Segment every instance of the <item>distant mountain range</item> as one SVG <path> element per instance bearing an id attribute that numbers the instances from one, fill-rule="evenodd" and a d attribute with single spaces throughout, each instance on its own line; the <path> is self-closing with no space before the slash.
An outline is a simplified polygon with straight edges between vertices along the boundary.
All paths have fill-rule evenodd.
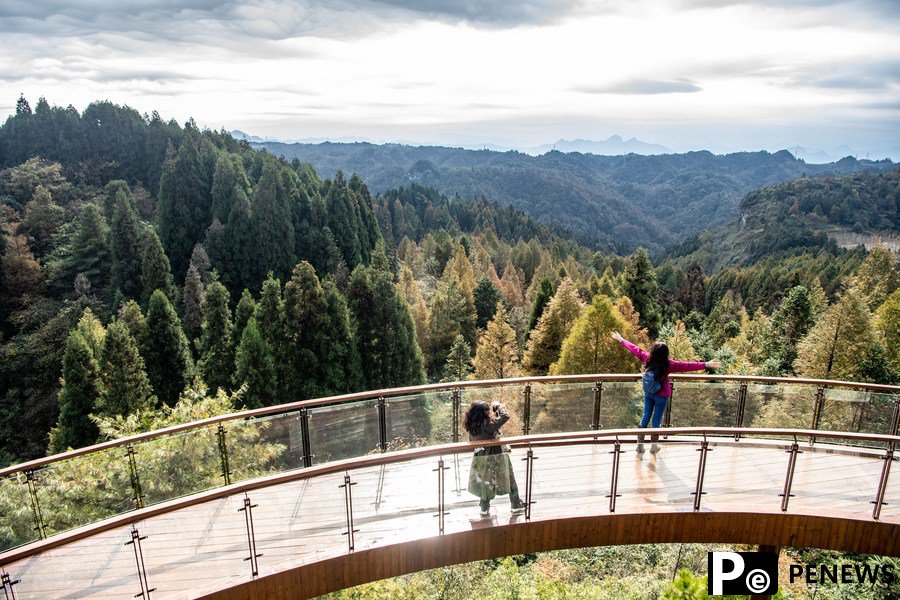
<path id="1" fill-rule="evenodd" d="M 882 172 L 896 166 L 891 161 L 862 161 L 849 157 L 823 165 L 804 163 L 788 152 L 744 152 L 717 156 L 707 151 L 676 154 L 607 156 L 553 151 L 535 157 L 516 151 L 467 150 L 458 148 L 361 143 L 288 144 L 269 142 L 251 144 L 256 148 L 311 164 L 322 177 L 331 176 L 339 170 L 358 173 L 376 194 L 415 183 L 437 189 L 448 197 L 483 198 L 511 206 L 546 223 L 560 226 L 576 235 L 582 243 L 604 250 L 628 253 L 640 245 L 658 253 L 693 235 L 724 225 L 737 218 L 740 198 L 753 189 L 806 176 L 841 175 L 862 171 Z"/>
<path id="2" fill-rule="evenodd" d="M 569 140 L 560 139 L 555 144 L 546 144 L 525 150 L 526 154 L 539 155 L 554 150 L 565 153 L 574 152 L 587 153 L 599 155 L 618 155 L 635 154 L 644 155 L 671 154 L 673 151 L 661 145 L 643 142 L 633 137 L 627 141 L 618 135 L 614 135 L 603 141 L 597 141 L 581 139 Z"/>

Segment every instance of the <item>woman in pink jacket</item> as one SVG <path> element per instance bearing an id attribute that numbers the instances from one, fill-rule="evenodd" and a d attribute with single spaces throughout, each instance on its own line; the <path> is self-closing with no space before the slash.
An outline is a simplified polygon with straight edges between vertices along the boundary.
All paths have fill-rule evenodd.
<path id="1" fill-rule="evenodd" d="M 669 350 L 666 344 L 662 342 L 655 342 L 649 353 L 624 339 L 618 332 L 613 332 L 612 337 L 626 348 L 644 364 L 644 374 L 651 374 L 656 383 L 656 391 L 652 393 L 645 387 L 643 415 L 639 424 L 639 428 L 646 428 L 649 423 L 654 428 L 659 428 L 665 411 L 668 400 L 671 396 L 671 387 L 668 377 L 670 373 L 701 371 L 708 367 L 715 368 L 720 366 L 719 361 L 699 362 L 686 362 L 669 360 Z M 658 435 L 654 434 L 651 438 L 652 445 L 650 451 L 654 454 L 659 451 L 658 440 Z M 644 452 L 644 436 L 639 436 L 637 450 L 640 455 Z"/>

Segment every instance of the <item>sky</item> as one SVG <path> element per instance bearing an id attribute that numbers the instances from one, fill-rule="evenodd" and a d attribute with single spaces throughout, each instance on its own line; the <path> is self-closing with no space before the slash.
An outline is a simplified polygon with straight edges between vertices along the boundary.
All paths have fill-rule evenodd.
<path id="1" fill-rule="evenodd" d="M 706 149 L 716 152 L 803 147 L 830 151 L 846 145 L 859 157 L 900 159 L 900 0 L 669 0 L 130 0 L 4 0 L 0 5 L 0 120 L 13 113 L 19 95 L 81 110 L 94 100 L 108 100 L 184 122 L 191 116 L 202 126 L 279 139 L 362 140 L 476 147 L 484 145 L 524 149 L 562 139 L 605 139 L 614 134 L 662 145 L 675 151 Z"/>

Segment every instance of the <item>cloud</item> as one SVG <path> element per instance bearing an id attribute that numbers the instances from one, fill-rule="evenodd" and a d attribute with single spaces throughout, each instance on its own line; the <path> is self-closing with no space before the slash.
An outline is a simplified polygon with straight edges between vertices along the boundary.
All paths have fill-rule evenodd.
<path id="1" fill-rule="evenodd" d="M 801 69 L 795 74 L 787 78 L 786 84 L 790 86 L 798 86 L 838 90 L 855 90 L 872 91 L 887 90 L 893 85 L 900 84 L 900 59 L 893 58 L 884 60 L 850 61 L 839 63 L 819 65 L 814 68 Z"/>
<path id="2" fill-rule="evenodd" d="M 494 0 L 375 0 L 376 3 L 403 8 L 413 12 L 444 19 L 459 20 L 477 24 L 502 25 L 535 24 L 551 22 L 572 12 L 584 3 L 580 0 L 513 0 L 501 2 Z"/>
<path id="3" fill-rule="evenodd" d="M 665 80 L 647 79 L 634 79 L 611 84 L 588 86 L 579 86 L 575 88 L 579 92 L 593 94 L 652 95 L 678 93 L 694 93 L 702 91 L 701 87 L 686 79 Z"/>

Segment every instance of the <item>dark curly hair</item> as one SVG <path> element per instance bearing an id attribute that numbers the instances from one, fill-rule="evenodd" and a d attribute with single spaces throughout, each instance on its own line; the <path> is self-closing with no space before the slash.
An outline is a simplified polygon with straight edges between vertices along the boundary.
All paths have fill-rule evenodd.
<path id="1" fill-rule="evenodd" d="M 657 382 L 663 383 L 668 376 L 670 367 L 669 360 L 669 348 L 664 342 L 656 342 L 652 347 L 650 351 L 649 356 L 645 365 L 645 371 L 652 371 Z"/>
<path id="2" fill-rule="evenodd" d="M 493 412 L 490 407 L 486 402 L 480 402 L 476 401 L 471 404 L 464 414 L 463 419 L 463 425 L 465 430 L 471 434 L 477 434 L 483 430 L 493 419 Z"/>

